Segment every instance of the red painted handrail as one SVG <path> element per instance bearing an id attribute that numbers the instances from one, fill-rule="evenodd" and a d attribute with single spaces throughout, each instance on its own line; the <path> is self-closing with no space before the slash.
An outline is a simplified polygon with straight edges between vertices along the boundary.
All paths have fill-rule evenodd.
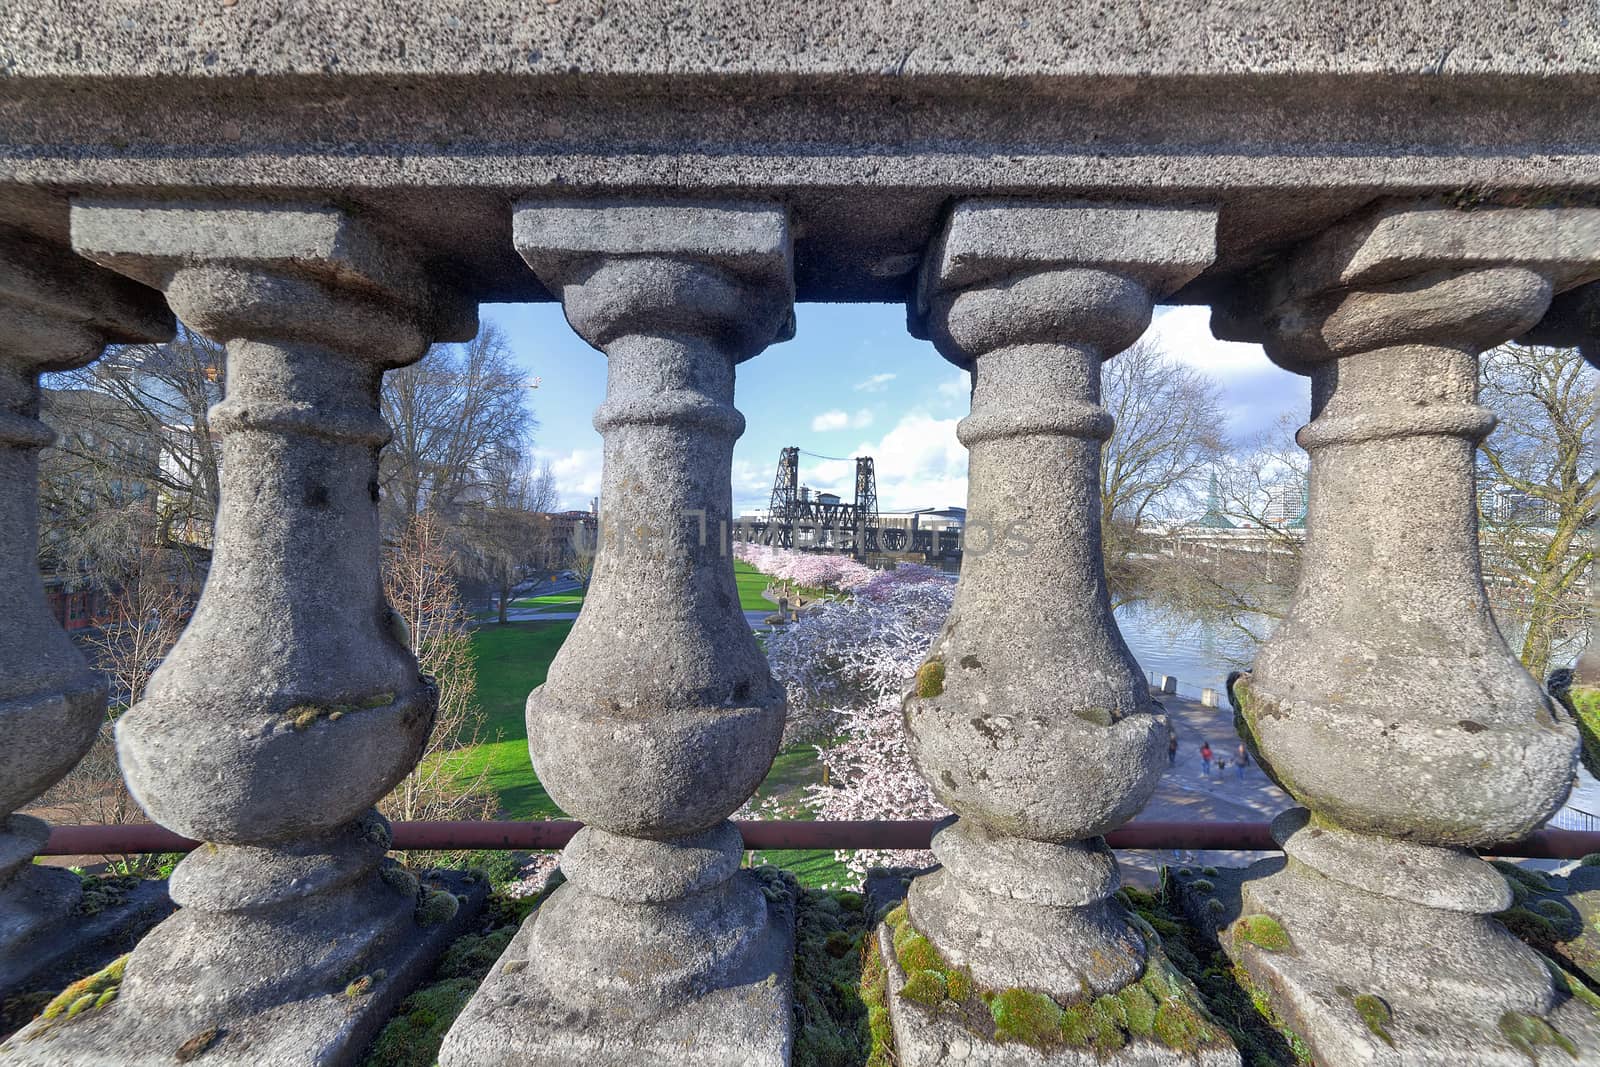
<path id="1" fill-rule="evenodd" d="M 927 849 L 937 820 L 902 820 L 898 821 L 758 821 L 737 823 L 748 848 L 755 850 L 780 849 L 819 850 L 864 848 Z M 393 824 L 394 848 L 403 850 L 529 850 L 562 848 L 581 827 L 576 821 L 524 821 L 404 822 Z M 1277 851 L 1265 822 L 1228 823 L 1135 821 L 1107 835 L 1107 842 L 1115 849 L 1168 849 L 1242 851 Z M 53 826 L 43 855 L 104 855 L 190 851 L 199 844 L 154 824 L 112 826 Z M 1520 841 L 1500 844 L 1480 851 L 1490 855 L 1533 858 L 1574 859 L 1600 850 L 1600 832 L 1541 830 Z"/>

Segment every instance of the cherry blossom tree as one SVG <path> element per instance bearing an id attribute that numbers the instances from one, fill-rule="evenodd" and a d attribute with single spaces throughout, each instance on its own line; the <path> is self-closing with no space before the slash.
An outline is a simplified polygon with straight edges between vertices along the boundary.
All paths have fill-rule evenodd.
<path id="1" fill-rule="evenodd" d="M 900 698 L 940 629 L 953 601 L 954 579 L 931 568 L 904 564 L 893 570 L 874 573 L 847 597 L 825 602 L 819 610 L 766 638 L 773 675 L 785 685 L 789 697 L 790 736 L 812 739 L 826 772 L 824 784 L 807 787 L 807 806 L 813 818 L 847 820 L 939 817 L 949 813 L 935 798 L 908 756 Z M 857 875 L 874 866 L 930 863 L 929 853 L 917 851 L 861 850 L 838 852 L 839 859 Z M 770 817 L 771 812 L 750 808 L 742 817 Z"/>

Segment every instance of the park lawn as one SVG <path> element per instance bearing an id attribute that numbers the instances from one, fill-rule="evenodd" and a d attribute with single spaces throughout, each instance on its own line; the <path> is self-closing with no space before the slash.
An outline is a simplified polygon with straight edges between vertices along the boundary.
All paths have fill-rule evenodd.
<path id="1" fill-rule="evenodd" d="M 746 611 L 776 611 L 776 605 L 761 595 L 771 582 L 771 578 L 740 560 L 734 560 L 735 577 L 742 609 Z"/>
<path id="2" fill-rule="evenodd" d="M 512 600 L 512 607 L 546 610 L 572 610 L 582 606 L 586 590 L 581 589 L 573 591 Z"/>
<path id="3" fill-rule="evenodd" d="M 481 740 L 462 761 L 462 777 L 470 777 L 485 769 L 487 783 L 498 797 L 502 817 L 520 820 L 565 818 L 538 781 L 529 762 L 524 714 L 527 694 L 544 681 L 548 667 L 573 625 L 571 621 L 533 622 L 482 625 L 473 630 L 472 645 L 476 668 L 477 700 L 484 713 Z"/>

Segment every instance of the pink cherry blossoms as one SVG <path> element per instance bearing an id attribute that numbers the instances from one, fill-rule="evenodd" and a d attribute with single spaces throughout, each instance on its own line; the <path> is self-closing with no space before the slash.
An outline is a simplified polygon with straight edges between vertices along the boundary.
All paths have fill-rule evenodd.
<path id="1" fill-rule="evenodd" d="M 825 602 L 787 627 L 768 634 L 766 645 L 773 675 L 785 685 L 789 701 L 788 739 L 812 741 L 827 772 L 826 784 L 806 787 L 809 817 L 828 820 L 935 818 L 948 814 L 912 764 L 906 746 L 900 698 L 948 615 L 955 589 L 953 577 L 926 566 L 903 564 L 892 570 L 873 572 L 851 586 L 852 596 Z M 862 850 L 839 853 L 839 858 L 857 875 L 874 866 L 931 864 L 931 853 L 914 851 Z M 771 816 L 750 810 L 743 817 Z"/>

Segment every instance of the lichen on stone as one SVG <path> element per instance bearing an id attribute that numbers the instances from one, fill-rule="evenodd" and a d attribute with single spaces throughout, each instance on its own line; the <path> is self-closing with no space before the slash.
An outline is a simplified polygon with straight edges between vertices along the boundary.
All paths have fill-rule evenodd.
<path id="1" fill-rule="evenodd" d="M 1600 687 L 1580 685 L 1573 685 L 1559 689 L 1552 689 L 1552 693 L 1570 712 L 1578 728 L 1581 741 L 1581 761 L 1591 775 L 1600 776 Z"/>
<path id="2" fill-rule="evenodd" d="M 1376 995 L 1363 993 L 1354 995 L 1351 999 L 1354 1009 L 1371 1032 L 1391 1047 L 1394 1043 L 1388 1029 L 1393 1023 L 1392 1011 L 1386 1001 Z"/>
<path id="3" fill-rule="evenodd" d="M 222 1034 L 221 1028 L 213 1026 L 201 1031 L 180 1044 L 174 1052 L 174 1059 L 180 1063 L 192 1062 L 211 1048 Z"/>
<path id="4" fill-rule="evenodd" d="M 945 665 L 941 658 L 933 658 L 921 665 L 916 674 L 916 693 L 919 698 L 928 699 L 942 695 L 945 687 Z"/>

